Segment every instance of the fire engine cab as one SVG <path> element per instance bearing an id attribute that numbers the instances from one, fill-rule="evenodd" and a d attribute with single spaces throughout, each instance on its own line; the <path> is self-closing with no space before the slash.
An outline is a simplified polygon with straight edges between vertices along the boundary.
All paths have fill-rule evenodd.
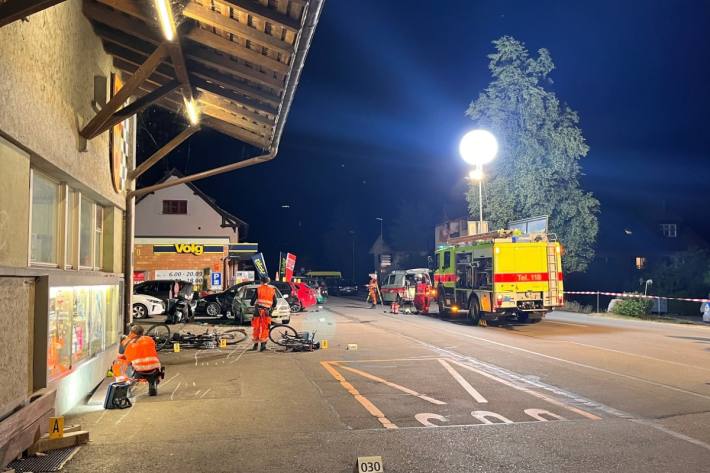
<path id="1" fill-rule="evenodd" d="M 563 305 L 563 274 L 561 264 L 561 246 L 554 235 L 546 232 L 525 234 L 516 229 L 498 231 L 452 238 L 436 250 L 434 281 L 437 291 L 437 300 L 440 314 L 453 316 L 465 314 L 475 326 L 482 320 L 497 321 L 512 319 L 525 323 L 537 323 L 552 309 Z"/>

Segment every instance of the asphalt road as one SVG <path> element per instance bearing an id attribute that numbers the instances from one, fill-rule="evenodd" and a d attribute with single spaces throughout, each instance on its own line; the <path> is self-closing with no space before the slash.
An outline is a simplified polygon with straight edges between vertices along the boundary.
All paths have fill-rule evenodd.
<path id="1" fill-rule="evenodd" d="M 358 300 L 332 298 L 323 310 L 294 315 L 291 323 L 301 330 L 316 330 L 318 339 L 328 339 L 329 348 L 310 353 L 281 353 L 274 348 L 266 353 L 247 352 L 248 342 L 229 349 L 160 354 L 168 373 L 157 398 L 147 398 L 141 391 L 132 409 L 108 412 L 93 404 L 77 409 L 67 423 L 79 422 L 92 433 L 92 441 L 67 464 L 64 471 L 211 471 L 270 472 L 275 471 L 352 472 L 358 456 L 382 455 L 386 472 L 550 471 L 689 472 L 710 470 L 710 327 L 610 319 L 555 312 L 537 325 L 473 327 L 454 320 L 441 320 L 432 316 L 396 315 L 368 309 Z"/>

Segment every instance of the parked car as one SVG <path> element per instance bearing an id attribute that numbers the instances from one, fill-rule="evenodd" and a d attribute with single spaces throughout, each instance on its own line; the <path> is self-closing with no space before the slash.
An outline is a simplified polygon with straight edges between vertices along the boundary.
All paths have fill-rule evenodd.
<path id="1" fill-rule="evenodd" d="M 343 279 L 339 281 L 335 287 L 335 291 L 336 291 L 335 295 L 342 296 L 348 296 L 357 295 L 358 291 L 358 287 L 357 284 L 350 280 Z"/>
<path id="2" fill-rule="evenodd" d="M 175 294 L 175 286 L 177 285 L 178 289 L 178 293 L 188 300 L 192 300 L 193 294 L 193 285 L 191 282 L 176 280 L 150 280 L 135 284 L 133 290 L 134 294 L 140 294 L 152 296 L 167 302 L 168 299 L 176 298 L 178 294 Z"/>
<path id="3" fill-rule="evenodd" d="M 302 303 L 304 310 L 318 303 L 318 290 L 303 282 L 294 283 L 298 291 L 298 296 Z"/>
<path id="4" fill-rule="evenodd" d="M 148 318 L 154 315 L 159 315 L 164 313 L 167 305 L 161 299 L 143 294 L 133 294 L 133 302 L 132 307 L 133 319 L 143 319 Z"/>
<path id="5" fill-rule="evenodd" d="M 195 314 L 203 316 L 216 317 L 222 316 L 227 314 L 227 312 L 232 310 L 233 300 L 239 288 L 246 285 L 255 284 L 252 282 L 244 282 L 234 285 L 223 291 L 210 294 L 201 297 L 196 301 Z"/>
<path id="6" fill-rule="evenodd" d="M 251 300 L 259 284 L 249 284 L 239 288 L 233 300 L 232 311 L 236 321 L 243 323 L 249 322 L 253 317 L 255 307 L 251 304 Z M 282 295 L 278 288 L 275 288 L 277 301 L 277 304 L 271 315 L 273 324 L 286 324 L 290 322 L 291 311 L 289 303 L 286 298 Z"/>
<path id="7" fill-rule="evenodd" d="M 317 303 L 317 292 L 306 284 L 301 282 L 297 283 L 293 282 L 273 282 L 272 285 L 278 289 L 289 302 L 292 312 L 299 312 L 312 306 Z"/>

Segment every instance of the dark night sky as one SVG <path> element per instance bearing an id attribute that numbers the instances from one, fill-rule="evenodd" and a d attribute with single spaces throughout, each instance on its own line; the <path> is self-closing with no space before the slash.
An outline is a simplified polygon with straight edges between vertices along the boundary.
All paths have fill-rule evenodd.
<path id="1" fill-rule="evenodd" d="M 458 138 L 474 124 L 463 115 L 468 105 L 490 81 L 486 55 L 492 51 L 491 41 L 507 33 L 525 42 L 531 52 L 543 47 L 550 50 L 557 69 L 551 74 L 558 97 L 580 113 L 581 127 L 592 150 L 583 161 L 583 185 L 601 200 L 603 233 L 605 213 L 637 213 L 663 201 L 706 234 L 709 230 L 707 204 L 710 133 L 706 132 L 710 99 L 708 76 L 710 69 L 710 2 L 699 0 L 492 1 L 450 0 L 417 4 L 409 1 L 327 0 L 286 125 L 278 157 L 269 163 L 196 183 L 223 207 L 251 224 L 248 241 L 259 241 L 272 271 L 278 249 L 293 251 L 310 267 L 325 269 L 329 264 L 323 254 L 323 238 L 337 213 L 343 213 L 356 233 L 360 273 L 366 274 L 366 251 L 380 230 L 376 217 L 385 217 L 385 235 L 400 202 L 425 197 L 440 218 L 465 214 L 463 174 L 467 171 L 457 152 Z M 162 164 L 161 172 L 173 166 L 189 173 L 242 157 L 240 144 L 211 131 L 202 131 Z M 351 242 L 344 241 L 343 252 L 351 252 Z"/>

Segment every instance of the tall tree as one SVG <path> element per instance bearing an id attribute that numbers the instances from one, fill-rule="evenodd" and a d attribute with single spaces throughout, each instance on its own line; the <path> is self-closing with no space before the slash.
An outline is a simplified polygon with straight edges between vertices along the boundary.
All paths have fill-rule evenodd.
<path id="1" fill-rule="evenodd" d="M 551 84 L 549 75 L 555 66 L 547 49 L 540 49 L 536 57 L 531 57 L 523 43 L 509 36 L 505 36 L 493 42 L 496 51 L 489 55 L 489 67 L 493 80 L 469 107 L 466 114 L 480 127 L 489 129 L 497 136 L 500 148 L 497 160 L 486 169 L 490 174 L 484 182 L 484 215 L 491 221 L 493 228 L 503 228 L 512 220 L 540 215 L 549 215 L 550 231 L 557 234 L 565 249 L 564 266 L 567 272 L 585 271 L 594 255 L 594 245 L 598 229 L 599 202 L 592 194 L 582 190 L 580 184 L 580 159 L 586 156 L 589 149 L 582 134 L 577 113 L 559 101 L 554 92 L 545 87 Z M 479 211 L 477 184 L 470 187 L 467 196 L 470 214 L 478 218 Z"/>

